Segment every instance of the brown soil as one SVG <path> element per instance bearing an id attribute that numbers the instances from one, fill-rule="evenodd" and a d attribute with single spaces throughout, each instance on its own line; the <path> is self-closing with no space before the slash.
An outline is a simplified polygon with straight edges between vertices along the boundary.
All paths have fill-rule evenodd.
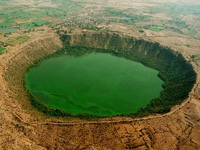
<path id="1" fill-rule="evenodd" d="M 139 150 L 154 149 L 158 150 L 183 149 L 191 150 L 196 149 L 200 149 L 200 89 L 199 80 L 196 84 L 188 99 L 179 106 L 174 107 L 171 112 L 163 115 L 150 116 L 145 118 L 136 119 L 128 118 L 114 118 L 102 119 L 95 121 L 88 121 L 74 120 L 72 121 L 60 120 L 52 118 L 46 119 L 45 115 L 39 112 L 31 106 L 22 83 L 26 69 L 34 61 L 54 52 L 62 46 L 58 36 L 50 32 L 37 32 L 29 37 L 32 37 L 28 42 L 19 46 L 11 47 L 2 55 L 0 55 L 0 94 L 0 149 L 31 149 L 35 150 L 46 149 L 115 149 L 119 150 L 124 149 L 134 149 Z"/>

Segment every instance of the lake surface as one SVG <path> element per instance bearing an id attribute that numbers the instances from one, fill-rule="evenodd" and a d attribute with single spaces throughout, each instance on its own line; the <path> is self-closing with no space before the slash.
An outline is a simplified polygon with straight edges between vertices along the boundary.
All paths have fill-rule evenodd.
<path id="1" fill-rule="evenodd" d="M 122 114 L 134 113 L 140 108 L 149 104 L 152 99 L 158 97 L 162 89 L 163 81 L 158 76 L 158 71 L 147 67 L 139 63 L 108 54 L 96 53 L 92 53 L 83 57 L 62 56 L 48 59 L 44 61 L 37 67 L 28 72 L 26 76 L 26 86 L 34 96 L 44 104 L 53 108 L 65 110 L 74 114 L 83 113 L 87 113 L 102 116 L 108 116 Z"/>

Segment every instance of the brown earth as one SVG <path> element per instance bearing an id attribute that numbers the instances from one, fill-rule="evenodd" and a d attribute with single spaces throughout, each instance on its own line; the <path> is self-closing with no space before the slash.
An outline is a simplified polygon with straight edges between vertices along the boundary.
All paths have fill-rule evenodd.
<path id="1" fill-rule="evenodd" d="M 0 55 L 0 104 L 0 149 L 31 149 L 35 150 L 46 149 L 115 149 L 119 150 L 124 149 L 131 149 L 142 150 L 149 149 L 164 150 L 185 149 L 187 150 L 200 149 L 200 103 L 199 99 L 200 91 L 199 79 L 188 99 L 186 100 L 179 106 L 174 107 L 171 112 L 163 115 L 156 115 L 138 119 L 126 118 L 112 118 L 102 119 L 95 121 L 71 120 L 73 121 L 60 120 L 53 118 L 48 118 L 31 106 L 22 82 L 26 72 L 26 68 L 31 65 L 34 61 L 54 52 L 62 46 L 58 36 L 51 32 L 37 32 L 30 35 L 31 39 L 26 43 L 14 47 L 10 47 L 4 54 Z M 195 69 L 199 75 L 197 65 Z"/>

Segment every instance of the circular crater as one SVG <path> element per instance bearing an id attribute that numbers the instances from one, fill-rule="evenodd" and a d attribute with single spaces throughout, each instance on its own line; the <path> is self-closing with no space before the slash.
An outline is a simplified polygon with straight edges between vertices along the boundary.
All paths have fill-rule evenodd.
<path id="1" fill-rule="evenodd" d="M 117 34 L 86 33 L 77 35 L 60 35 L 64 44 L 63 48 L 57 51 L 52 55 L 35 62 L 28 70 L 26 77 L 26 87 L 29 92 L 29 96 L 32 105 L 48 115 L 57 116 L 67 116 L 83 118 L 103 117 L 112 116 L 120 116 L 141 117 L 157 113 L 164 113 L 169 112 L 172 107 L 180 103 L 187 98 L 196 80 L 196 74 L 191 64 L 180 54 L 168 48 L 160 46 L 159 44 L 136 39 L 132 37 L 124 37 Z"/>

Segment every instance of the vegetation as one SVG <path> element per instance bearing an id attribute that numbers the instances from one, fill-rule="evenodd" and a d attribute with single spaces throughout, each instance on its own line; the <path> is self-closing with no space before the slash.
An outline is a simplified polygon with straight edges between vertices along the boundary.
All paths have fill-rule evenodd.
<path id="1" fill-rule="evenodd" d="M 180 21 L 170 20 L 168 23 L 172 25 L 176 25 L 176 26 L 184 28 L 188 28 L 188 26 L 184 21 Z"/>
<path id="2" fill-rule="evenodd" d="M 158 26 L 152 26 L 148 25 L 143 27 L 145 28 L 143 29 L 148 29 L 149 30 L 158 32 L 163 30 L 163 28 Z"/>
<path id="3" fill-rule="evenodd" d="M 30 29 L 38 27 L 49 23 L 45 20 L 37 19 L 36 18 L 33 22 L 30 23 L 26 23 L 19 25 L 25 29 Z"/>
<path id="4" fill-rule="evenodd" d="M 0 24 L 0 28 L 10 27 L 11 25 L 11 23 L 9 22 L 3 22 L 1 23 Z"/>
<path id="5" fill-rule="evenodd" d="M 157 6 L 156 6 L 152 9 L 153 8 L 148 8 L 151 10 L 148 10 L 152 13 L 158 13 L 160 12 L 171 15 L 181 15 L 179 14 L 188 15 L 199 15 L 200 13 L 199 5 L 193 5 L 195 4 L 188 5 L 184 5 L 172 3 L 165 3 L 161 4 L 162 6 L 163 7 Z"/>
<path id="6" fill-rule="evenodd" d="M 117 10 L 113 8 L 108 7 L 107 9 L 106 7 L 104 11 L 107 16 L 118 17 L 122 18 L 118 21 L 121 23 L 135 24 L 134 23 L 134 22 L 139 21 L 149 20 L 147 19 L 151 17 L 151 16 L 144 15 L 132 14 L 132 11 L 118 10 Z"/>
<path id="7" fill-rule="evenodd" d="M 139 30 L 140 33 L 143 33 L 145 31 L 143 30 Z"/>
<path id="8" fill-rule="evenodd" d="M 7 48 L 1 47 L 0 48 L 0 54 Z"/>
<path id="9" fill-rule="evenodd" d="M 187 34 L 197 34 L 197 31 L 194 31 L 196 30 L 192 28 L 188 28 Z"/>
<path id="10" fill-rule="evenodd" d="M 159 71 L 159 76 L 164 82 L 163 86 L 163 90 L 158 98 L 153 99 L 150 104 L 140 109 L 137 113 L 133 114 L 126 114 L 120 116 L 140 117 L 156 113 L 164 113 L 169 112 L 171 107 L 175 105 L 179 104 L 187 97 L 193 86 L 196 81 L 196 74 L 193 70 L 193 68 L 184 58 L 181 54 L 176 53 L 169 49 L 161 47 L 158 43 L 153 43 L 147 42 L 143 40 L 136 40 L 131 38 L 126 41 L 127 43 L 132 44 L 133 49 L 127 49 L 121 46 L 124 39 L 122 39 L 117 35 L 114 34 L 108 44 L 108 49 L 89 48 L 82 46 L 77 46 L 73 47 L 67 44 L 60 50 L 56 52 L 52 55 L 45 58 L 45 59 L 49 57 L 54 57 L 62 55 L 70 55 L 78 57 L 93 52 L 97 52 L 110 53 L 113 55 L 140 62 L 147 66 L 155 69 Z M 37 108 L 48 115 L 59 116 L 68 116 L 84 118 L 96 118 L 97 116 L 86 114 L 82 114 L 76 115 L 70 114 L 61 110 L 53 109 L 48 107 L 41 103 L 35 98 L 30 94 L 31 103 Z M 67 36 L 65 36 L 60 38 L 66 41 Z M 36 64 L 41 63 L 41 60 L 35 63 Z"/>
<path id="11" fill-rule="evenodd" d="M 42 12 L 35 10 L 28 11 L 20 10 L 15 10 L 15 8 L 12 12 L 6 13 L 1 14 L 1 16 L 2 20 L 7 21 L 13 21 L 17 19 L 28 20 L 34 18 L 41 18 L 44 14 L 44 12 Z"/>
<path id="12" fill-rule="evenodd" d="M 1 19 L 0 24 L 0 28 L 5 28 L 13 26 L 17 27 L 20 26 L 26 29 L 37 28 L 35 27 L 41 26 L 48 23 L 47 21 L 40 19 L 47 18 L 51 18 L 53 17 L 62 19 L 62 18 L 66 17 L 66 13 L 73 11 L 78 11 L 82 8 L 79 2 L 75 2 L 68 0 L 62 0 L 56 1 L 53 0 L 49 1 L 53 4 L 54 4 L 58 7 L 42 7 L 38 5 L 41 2 L 33 2 L 33 4 L 35 4 L 36 8 L 35 6 L 34 11 L 30 6 L 26 5 L 21 5 L 19 6 L 8 4 L 7 1 L 2 2 L 2 6 L 0 10 L 0 17 Z M 33 20 L 33 22 L 26 22 L 30 20 Z"/>
<path id="13" fill-rule="evenodd" d="M 27 36 L 22 36 L 18 37 L 16 39 L 12 39 L 7 41 L 6 44 L 10 45 L 11 43 L 11 45 L 14 44 L 20 44 L 25 42 L 30 38 Z"/>
<path id="14" fill-rule="evenodd" d="M 192 55 L 191 57 L 191 61 L 196 62 L 198 59 L 198 55 Z"/>
<path id="15" fill-rule="evenodd" d="M 176 28 L 172 27 L 167 27 L 174 32 L 181 34 L 182 34 L 184 33 L 180 30 Z"/>
<path id="16" fill-rule="evenodd" d="M 109 7 L 103 7 L 97 11 L 93 11 L 98 7 L 99 7 L 99 3 L 95 2 L 86 2 L 67 0 L 51 0 L 48 2 L 56 7 L 52 7 L 48 5 L 38 5 L 41 3 L 38 1 L 33 1 L 34 9 L 27 5 L 16 6 L 14 5 L 9 6 L 7 1 L 2 1 L 2 7 L 0 11 L 0 19 L 1 17 L 0 29 L 3 28 L 15 27 L 16 28 L 22 27 L 24 29 L 33 29 L 41 26 L 45 24 L 50 24 L 55 27 L 75 27 L 85 29 L 99 30 L 98 25 L 101 25 L 101 29 L 108 29 L 108 25 L 114 23 L 120 23 L 134 27 L 134 25 L 141 25 L 143 28 L 140 29 L 146 29 L 157 32 L 161 31 L 165 29 L 169 29 L 177 33 L 189 36 L 189 35 L 193 35 L 197 37 L 198 28 L 195 24 L 196 20 L 198 20 L 199 10 L 199 5 L 194 5 L 171 3 L 167 3 L 153 2 L 156 4 L 151 6 L 147 5 L 140 9 L 135 9 L 128 7 L 119 8 Z M 158 14 L 163 13 L 171 19 L 155 20 L 154 14 Z M 193 15 L 194 25 L 192 25 L 187 19 L 183 19 L 182 15 Z M 57 18 L 59 23 L 51 24 L 43 19 L 46 19 L 53 23 L 55 18 Z M 89 9 L 82 9 L 88 4 L 93 6 L 87 8 Z"/>
<path id="17" fill-rule="evenodd" d="M 66 17 L 66 13 L 72 11 L 77 11 L 81 9 L 81 7 L 78 3 L 74 3 L 69 1 L 61 1 L 59 2 L 60 1 L 56 2 L 60 4 L 60 7 L 59 8 L 45 7 L 41 7 L 39 8 L 45 12 L 45 16 L 46 15 L 50 17 L 53 17 L 62 19 L 62 18 Z"/>

